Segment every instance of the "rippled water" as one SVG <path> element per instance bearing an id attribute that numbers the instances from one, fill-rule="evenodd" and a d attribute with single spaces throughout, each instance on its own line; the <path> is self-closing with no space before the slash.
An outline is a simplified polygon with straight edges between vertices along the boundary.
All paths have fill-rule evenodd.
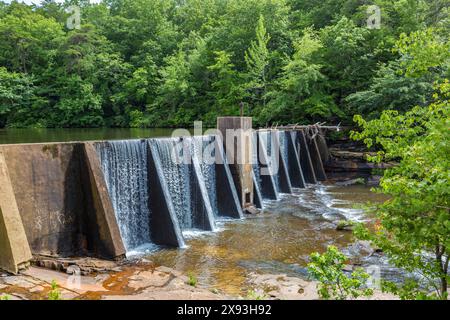
<path id="1" fill-rule="evenodd" d="M 305 277 L 308 257 L 313 251 L 324 251 L 328 245 L 333 244 L 343 249 L 353 242 L 351 233 L 335 231 L 335 222 L 346 218 L 354 220 L 363 220 L 367 218 L 362 210 L 353 208 L 354 204 L 384 200 L 382 196 L 370 192 L 369 188 L 362 186 L 352 186 L 344 187 L 317 185 L 304 189 L 294 189 L 294 194 L 282 196 L 282 200 L 267 202 L 265 212 L 239 221 L 227 221 L 219 223 L 220 231 L 192 235 L 187 241 L 187 249 L 163 249 L 147 257 L 158 264 L 174 268 L 185 273 L 191 272 L 196 275 L 202 285 L 219 289 L 231 294 L 241 294 L 246 292 L 246 283 L 249 273 L 254 272 L 278 274 L 282 273 L 294 276 Z"/>

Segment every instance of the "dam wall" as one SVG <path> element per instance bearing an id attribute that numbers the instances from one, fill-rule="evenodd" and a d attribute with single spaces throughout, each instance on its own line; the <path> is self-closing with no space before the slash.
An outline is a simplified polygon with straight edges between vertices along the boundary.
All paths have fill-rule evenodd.
<path id="1" fill-rule="evenodd" d="M 0 145 L 0 268 L 15 273 L 27 265 L 33 256 L 62 257 L 89 256 L 110 259 L 123 259 L 127 254 L 157 250 L 160 246 L 185 247 L 186 231 L 215 231 L 218 219 L 244 219 L 243 209 L 250 204 L 263 210 L 265 200 L 279 200 L 282 193 L 291 193 L 294 188 L 304 188 L 307 184 L 326 179 L 321 156 L 327 151 L 325 146 L 308 139 L 301 130 L 287 131 L 270 129 L 253 131 L 249 136 L 238 136 L 227 142 L 219 135 L 111 141 L 11 145 Z M 237 165 L 229 162 L 227 150 L 237 151 L 244 142 L 244 163 Z M 248 129 L 248 121 L 240 122 L 233 117 L 231 122 L 225 121 L 222 130 L 237 124 L 238 128 Z M 179 161 L 183 157 L 187 162 Z"/>
<path id="2" fill-rule="evenodd" d="M 2 178 L 1 184 L 7 186 L 13 190 L 14 196 L 30 249 L 33 254 L 48 256 L 70 256 L 91 255 L 108 258 L 117 258 L 124 254 L 120 236 L 114 232 L 115 219 L 107 219 L 111 212 L 107 207 L 108 196 L 101 184 L 102 174 L 95 166 L 86 155 L 90 152 L 85 150 L 83 143 L 66 143 L 62 144 L 46 144 L 6 145 L 0 146 L 0 152 L 5 161 L 3 166 L 8 169 L 10 180 Z M 0 198 L 3 202 L 8 195 L 1 192 Z M 107 221 L 112 225 L 104 226 Z M 6 211 L 2 209 L 4 216 Z"/>

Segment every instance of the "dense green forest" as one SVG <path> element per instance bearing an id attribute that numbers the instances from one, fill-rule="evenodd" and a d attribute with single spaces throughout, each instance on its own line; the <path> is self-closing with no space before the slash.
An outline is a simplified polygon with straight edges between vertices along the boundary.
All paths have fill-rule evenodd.
<path id="1" fill-rule="evenodd" d="M 433 85 L 449 77 L 449 0 L 162 0 L 108 0 L 93 5 L 86 0 L 59 2 L 46 0 L 37 5 L 28 6 L 17 2 L 7 4 L 0 1 L 0 127 L 154 127 L 191 126 L 194 120 L 202 120 L 212 126 L 219 115 L 238 115 L 241 102 L 245 107 L 245 114 L 253 116 L 256 125 L 298 123 L 309 123 L 318 121 L 350 123 L 354 114 L 362 114 L 366 118 L 376 118 L 385 108 L 405 112 L 416 106 L 426 106 L 432 101 Z M 368 5 L 378 5 L 381 13 L 380 28 L 368 28 Z M 72 4 L 80 7 L 81 26 L 71 29 L 67 22 L 74 13 L 68 9 Z"/>

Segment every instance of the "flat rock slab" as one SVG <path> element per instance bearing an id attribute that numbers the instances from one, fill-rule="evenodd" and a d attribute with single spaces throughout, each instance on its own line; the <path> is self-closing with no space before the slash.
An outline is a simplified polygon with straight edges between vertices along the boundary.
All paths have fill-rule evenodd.
<path id="1" fill-rule="evenodd" d="M 258 274 L 254 273 L 250 275 L 250 282 L 255 288 L 256 293 L 264 298 L 269 299 L 292 300 L 307 300 L 318 299 L 316 287 L 316 282 L 308 281 L 295 277 L 289 277 L 284 274 Z"/>

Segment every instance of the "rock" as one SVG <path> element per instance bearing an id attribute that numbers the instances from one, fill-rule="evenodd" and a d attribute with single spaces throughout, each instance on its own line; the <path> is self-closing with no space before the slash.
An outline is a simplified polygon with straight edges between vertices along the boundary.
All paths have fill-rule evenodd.
<path id="1" fill-rule="evenodd" d="M 377 175 L 375 176 L 370 176 L 367 180 L 367 185 L 370 186 L 379 186 L 380 182 L 381 176 Z"/>
<path id="2" fill-rule="evenodd" d="M 32 293 L 38 293 L 43 291 L 44 289 L 44 287 L 39 285 L 37 286 L 36 286 L 30 289 L 29 292 Z"/>
<path id="3" fill-rule="evenodd" d="M 260 292 L 268 298 L 277 299 L 290 300 L 318 299 L 315 282 L 308 281 L 295 277 L 289 277 L 285 274 L 259 274 L 253 273 L 249 275 L 250 278 L 249 283 L 255 288 L 255 292 Z"/>
<path id="4" fill-rule="evenodd" d="M 353 265 L 346 264 L 342 269 L 342 271 L 347 272 L 352 272 L 353 270 Z"/>
<path id="5" fill-rule="evenodd" d="M 248 214 L 259 214 L 260 212 L 261 211 L 254 206 L 248 206 L 244 208 L 245 213 Z"/>
<path id="6" fill-rule="evenodd" d="M 9 285 L 12 286 L 20 287 L 22 288 L 29 289 L 35 286 L 35 284 L 26 280 L 24 277 L 20 276 L 12 276 L 4 278 L 4 283 Z"/>
<path id="7" fill-rule="evenodd" d="M 346 221 L 343 220 L 339 221 L 336 227 L 336 230 L 341 231 L 352 231 L 354 226 L 354 223 L 351 221 Z"/>
<path id="8" fill-rule="evenodd" d="M 352 179 L 344 181 L 336 182 L 336 185 L 341 186 L 359 185 L 364 185 L 365 183 L 365 182 L 364 178 L 355 178 L 357 179 Z"/>

